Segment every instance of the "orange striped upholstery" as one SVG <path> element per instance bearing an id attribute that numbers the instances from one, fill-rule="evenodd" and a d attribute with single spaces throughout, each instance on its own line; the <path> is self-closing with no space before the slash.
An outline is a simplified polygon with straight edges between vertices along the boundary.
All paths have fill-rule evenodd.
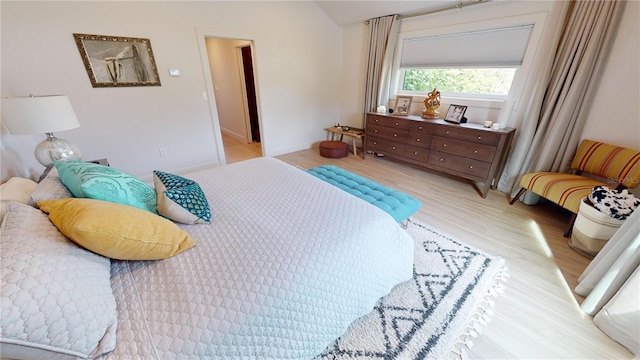
<path id="1" fill-rule="evenodd" d="M 553 202 L 574 213 L 578 213 L 581 199 L 589 195 L 594 186 L 607 186 L 607 184 L 582 176 L 562 173 L 543 172 L 525 174 L 520 183 L 521 186 Z"/>
<path id="2" fill-rule="evenodd" d="M 610 187 L 615 187 L 619 183 L 629 188 L 634 188 L 640 184 L 640 151 L 620 147 L 590 140 L 583 140 L 571 164 L 571 169 L 588 173 L 593 174 L 606 179 L 611 182 Z"/>
<path id="3" fill-rule="evenodd" d="M 592 174 L 604 179 L 606 183 L 584 176 L 563 173 L 545 172 L 537 172 L 525 174 L 520 182 L 521 186 L 553 202 L 574 213 L 578 213 L 581 199 L 590 194 L 593 187 L 598 186 L 617 187 L 619 183 L 629 188 L 634 188 L 640 184 L 640 151 L 633 150 L 590 140 L 583 140 L 571 164 L 571 169 L 582 172 Z"/>

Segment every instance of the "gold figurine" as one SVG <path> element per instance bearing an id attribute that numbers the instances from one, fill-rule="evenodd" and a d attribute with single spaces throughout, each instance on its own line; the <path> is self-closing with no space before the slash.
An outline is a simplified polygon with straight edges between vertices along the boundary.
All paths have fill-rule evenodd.
<path id="1" fill-rule="evenodd" d="M 428 93 L 428 97 L 424 99 L 424 103 L 427 110 L 423 110 L 422 114 L 422 118 L 428 118 L 435 119 L 439 117 L 439 113 L 437 110 L 441 103 L 441 96 L 440 92 L 435 88 L 430 92 Z"/>

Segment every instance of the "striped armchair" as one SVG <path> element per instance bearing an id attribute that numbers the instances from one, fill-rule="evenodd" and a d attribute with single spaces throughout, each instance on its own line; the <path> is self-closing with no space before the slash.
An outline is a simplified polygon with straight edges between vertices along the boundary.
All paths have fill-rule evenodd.
<path id="1" fill-rule="evenodd" d="M 574 213 L 564 234 L 565 238 L 570 236 L 582 199 L 591 193 L 594 186 L 605 186 L 619 190 L 637 187 L 640 183 L 640 151 L 629 149 L 591 140 L 583 140 L 571 164 L 571 169 L 575 174 L 547 172 L 534 172 L 525 174 L 520 181 L 521 189 L 509 203 L 512 204 L 519 199 L 526 190 L 530 191 Z M 582 176 L 583 173 L 591 174 L 603 179 L 606 183 L 591 177 Z"/>

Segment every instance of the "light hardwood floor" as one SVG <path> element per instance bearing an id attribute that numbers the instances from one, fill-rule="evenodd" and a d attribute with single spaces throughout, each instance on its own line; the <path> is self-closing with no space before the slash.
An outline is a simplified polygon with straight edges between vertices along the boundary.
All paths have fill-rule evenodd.
<path id="1" fill-rule="evenodd" d="M 232 137 L 223 133 L 222 135 L 224 150 L 225 148 L 225 155 L 227 164 L 237 162 L 248 159 L 262 156 L 262 150 L 260 142 L 255 142 L 247 144 L 243 143 Z"/>
<path id="2" fill-rule="evenodd" d="M 369 155 L 365 160 L 352 154 L 343 159 L 331 159 L 320 157 L 317 147 L 276 157 L 286 162 L 305 169 L 324 164 L 333 164 L 383 184 L 408 193 L 422 201 L 423 206 L 413 217 L 427 223 L 456 239 L 505 259 L 511 275 L 505 285 L 505 291 L 497 298 L 492 319 L 469 352 L 470 357 L 476 359 L 632 359 L 633 355 L 623 347 L 602 333 L 592 322 L 592 318 L 581 311 L 579 305 L 583 299 L 572 292 L 579 276 L 590 261 L 569 248 L 566 240 L 562 235 L 569 215 L 551 204 L 528 206 L 519 202 L 510 207 L 506 194 L 492 189 L 484 200 L 471 182 Z"/>

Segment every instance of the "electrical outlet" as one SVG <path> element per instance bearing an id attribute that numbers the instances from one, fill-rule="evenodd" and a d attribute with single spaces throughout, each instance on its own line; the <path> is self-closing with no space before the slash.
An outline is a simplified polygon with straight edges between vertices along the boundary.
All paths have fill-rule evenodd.
<path id="1" fill-rule="evenodd" d="M 159 149 L 159 153 L 161 157 L 166 157 L 168 155 L 167 150 L 167 149 L 163 147 Z"/>

